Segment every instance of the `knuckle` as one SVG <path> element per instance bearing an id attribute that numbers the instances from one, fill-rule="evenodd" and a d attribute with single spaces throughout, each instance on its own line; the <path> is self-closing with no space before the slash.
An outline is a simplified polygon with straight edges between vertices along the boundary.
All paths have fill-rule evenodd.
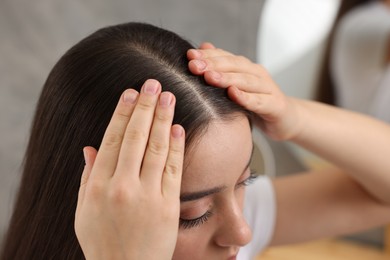
<path id="1" fill-rule="evenodd" d="M 140 129 L 132 127 L 128 128 L 125 135 L 125 139 L 130 142 L 145 140 L 147 138 L 147 134 L 143 131 Z"/>
<path id="2" fill-rule="evenodd" d="M 89 197 L 92 201 L 96 201 L 101 199 L 100 198 L 105 194 L 105 184 L 104 186 L 101 182 L 95 181 L 91 181 L 88 186 L 88 193 Z"/>
<path id="3" fill-rule="evenodd" d="M 130 115 L 123 110 L 118 110 L 116 114 L 116 116 L 115 120 L 119 121 L 120 122 L 128 122 L 130 119 Z"/>
<path id="4" fill-rule="evenodd" d="M 164 155 L 168 149 L 168 145 L 165 143 L 161 141 L 155 140 L 150 140 L 148 145 L 148 149 L 152 154 L 157 155 Z"/>
<path id="5" fill-rule="evenodd" d="M 172 120 L 172 115 L 168 113 L 159 112 L 161 113 L 156 113 L 155 117 L 155 121 L 156 120 L 164 122 L 167 122 Z"/>
<path id="6" fill-rule="evenodd" d="M 112 132 L 107 133 L 106 138 L 104 145 L 105 149 L 111 150 L 112 149 L 117 149 L 120 145 L 122 141 L 123 135 L 123 134 L 114 131 L 110 131 Z"/>
<path id="7" fill-rule="evenodd" d="M 154 111 L 155 105 L 151 100 L 142 100 L 144 101 L 140 101 L 137 105 L 137 108 L 143 111 L 148 111 L 146 112 Z"/>
<path id="8" fill-rule="evenodd" d="M 219 48 L 215 48 L 216 53 L 219 55 L 229 55 L 229 52 L 228 52 L 223 49 Z"/>
<path id="9" fill-rule="evenodd" d="M 261 98 L 256 98 L 255 103 L 254 101 L 256 109 L 260 110 L 264 109 L 265 104 L 265 100 Z"/>
<path id="10" fill-rule="evenodd" d="M 238 55 L 237 57 L 236 55 L 237 61 L 238 64 L 247 63 L 249 60 L 245 57 L 241 55 Z"/>
<path id="11" fill-rule="evenodd" d="M 178 173 L 180 173 L 181 169 L 181 167 L 180 163 L 170 162 L 171 163 L 167 163 L 165 167 L 165 173 L 172 176 L 179 176 Z"/>
<path id="12" fill-rule="evenodd" d="M 127 204 L 131 196 L 130 195 L 130 190 L 128 186 L 122 185 L 113 185 L 109 191 L 108 194 L 108 198 L 110 202 L 114 205 L 122 205 Z"/>

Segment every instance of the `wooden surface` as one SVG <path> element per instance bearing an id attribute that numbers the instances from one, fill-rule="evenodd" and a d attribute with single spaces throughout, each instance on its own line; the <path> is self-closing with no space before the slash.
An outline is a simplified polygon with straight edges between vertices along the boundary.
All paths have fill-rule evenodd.
<path id="1" fill-rule="evenodd" d="M 389 255 L 389 260 L 390 258 L 390 224 L 388 224 L 385 229 L 385 234 L 384 243 L 385 247 L 384 249 L 387 255 Z"/>
<path id="2" fill-rule="evenodd" d="M 390 254 L 387 254 L 382 250 L 362 244 L 361 244 L 334 239 L 330 239 L 326 240 L 322 240 L 306 243 L 288 246 L 274 247 L 266 250 L 255 260 L 314 260 L 366 260 L 390 260 Z"/>

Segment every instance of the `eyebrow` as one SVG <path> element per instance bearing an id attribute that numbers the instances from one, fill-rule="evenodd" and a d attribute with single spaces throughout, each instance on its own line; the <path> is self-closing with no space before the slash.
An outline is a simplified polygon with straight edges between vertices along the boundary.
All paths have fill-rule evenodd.
<path id="1" fill-rule="evenodd" d="M 180 202 L 185 202 L 197 200 L 220 192 L 227 188 L 226 186 L 218 186 L 220 187 L 216 187 L 209 189 L 201 191 L 186 193 L 181 194 L 180 197 Z M 243 171 L 241 175 L 240 176 L 249 168 L 252 160 L 254 150 L 254 146 L 252 143 L 252 149 L 251 153 L 250 158 Z"/>

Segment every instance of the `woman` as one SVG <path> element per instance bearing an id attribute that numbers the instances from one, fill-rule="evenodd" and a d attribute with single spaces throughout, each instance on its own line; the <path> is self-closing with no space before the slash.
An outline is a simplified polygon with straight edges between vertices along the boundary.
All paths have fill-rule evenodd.
<path id="1" fill-rule="evenodd" d="M 25 162 L 22 184 L 2 253 L 2 259 L 97 259 L 235 259 L 239 251 L 238 259 L 250 259 L 267 245 L 290 243 L 326 236 L 344 234 L 383 224 L 390 220 L 389 168 L 390 127 L 367 117 L 312 102 L 286 98 L 261 67 L 242 57 L 238 57 L 207 44 L 197 50 L 173 33 L 145 24 L 129 23 L 101 29 L 74 46 L 58 62 L 47 79 L 37 109 Z M 248 167 L 252 152 L 251 129 L 252 121 L 274 139 L 293 141 L 321 155 L 343 168 L 345 172 L 335 169 L 272 180 L 262 176 L 249 187 L 244 201 L 245 186 L 254 179 Z M 79 154 L 84 146 L 85 163 Z"/>

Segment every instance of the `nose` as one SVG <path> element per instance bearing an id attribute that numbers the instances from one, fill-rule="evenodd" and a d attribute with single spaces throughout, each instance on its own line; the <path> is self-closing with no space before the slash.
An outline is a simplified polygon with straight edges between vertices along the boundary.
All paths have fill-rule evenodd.
<path id="1" fill-rule="evenodd" d="M 220 218 L 220 224 L 219 229 L 216 235 L 216 239 L 215 240 L 218 245 L 224 247 L 240 247 L 244 246 L 250 242 L 252 237 L 252 233 L 250 228 L 246 221 L 241 208 L 236 202 L 230 208 L 223 212 L 222 216 Z"/>

